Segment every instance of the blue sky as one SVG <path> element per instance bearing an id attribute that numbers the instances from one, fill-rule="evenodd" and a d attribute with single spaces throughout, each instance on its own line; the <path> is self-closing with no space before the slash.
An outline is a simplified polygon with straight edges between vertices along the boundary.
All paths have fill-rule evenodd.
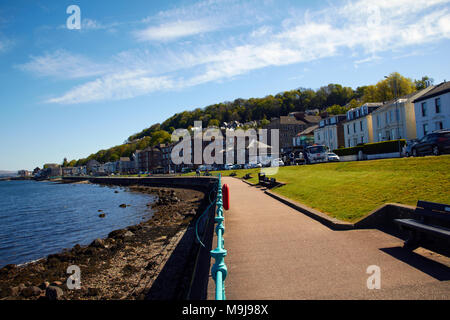
<path id="1" fill-rule="evenodd" d="M 395 71 L 415 80 L 429 74 L 437 83 L 449 79 L 450 61 L 450 0 L 351 0 L 323 1 L 279 0 L 127 1 L 51 1 L 1 0 L 0 5 L 0 165 L 1 170 L 32 169 L 45 163 L 82 158 L 101 149 L 120 144 L 129 136 L 178 112 L 238 98 L 259 97 L 301 87 L 316 89 L 332 82 L 355 88 L 362 85 L 373 84 Z M 65 23 L 70 16 L 65 10 L 71 5 L 78 5 L 81 11 L 81 30 L 69 30 Z"/>

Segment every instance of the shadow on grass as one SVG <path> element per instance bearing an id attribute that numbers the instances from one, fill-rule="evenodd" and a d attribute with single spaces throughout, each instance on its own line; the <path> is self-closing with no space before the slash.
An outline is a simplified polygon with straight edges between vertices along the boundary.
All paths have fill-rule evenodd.
<path id="1" fill-rule="evenodd" d="M 450 280 L 450 268 L 442 264 L 411 251 L 408 250 L 401 247 L 393 247 L 391 248 L 384 248 L 380 250 L 401 261 L 419 270 L 440 281 L 446 281 Z"/>

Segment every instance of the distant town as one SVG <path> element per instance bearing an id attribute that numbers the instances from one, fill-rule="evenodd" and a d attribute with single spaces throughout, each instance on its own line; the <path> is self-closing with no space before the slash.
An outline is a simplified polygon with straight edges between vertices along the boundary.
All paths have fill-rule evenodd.
<path id="1" fill-rule="evenodd" d="M 330 115 L 317 109 L 311 109 L 304 112 L 293 112 L 286 116 L 271 119 L 265 123 L 258 121 L 242 123 L 238 121 L 223 122 L 219 128 L 224 136 L 226 131 L 244 130 L 250 128 L 267 130 L 269 138 L 265 147 L 270 151 L 271 145 L 270 137 L 272 130 L 279 130 L 279 165 L 298 164 L 299 156 L 306 162 L 303 156 L 307 147 L 315 145 L 324 146 L 329 153 L 333 153 L 339 161 L 349 161 L 407 156 L 416 156 L 425 150 L 414 149 L 414 145 L 429 134 L 450 129 L 450 81 L 436 85 L 432 85 L 407 95 L 399 97 L 388 102 L 366 103 L 358 107 L 349 109 L 345 114 Z M 135 151 L 130 157 L 122 157 L 118 160 L 102 163 L 94 159 L 81 166 L 70 166 L 66 163 L 62 164 L 48 163 L 31 171 L 25 170 L 18 171 L 18 175 L 22 178 L 49 179 L 64 176 L 76 176 L 141 175 L 185 173 L 199 169 L 203 171 L 207 170 L 240 169 L 273 165 L 273 159 L 258 157 L 256 162 L 249 164 L 249 154 L 250 142 L 246 140 L 245 150 L 239 150 L 234 146 L 236 153 L 243 151 L 246 155 L 246 164 L 240 165 L 223 163 L 217 165 L 195 164 L 174 164 L 172 160 L 172 151 L 176 143 L 159 144 Z M 389 142 L 376 148 L 376 152 L 362 153 L 362 145 Z M 429 153 L 440 153 L 448 151 L 439 148 L 434 150 L 430 147 Z M 324 152 L 324 156 L 320 160 L 329 161 Z M 203 141 L 203 150 L 209 143 Z M 224 139 L 224 151 L 227 145 Z M 396 144 L 391 141 L 402 141 Z M 400 147 L 392 149 L 392 145 Z"/>

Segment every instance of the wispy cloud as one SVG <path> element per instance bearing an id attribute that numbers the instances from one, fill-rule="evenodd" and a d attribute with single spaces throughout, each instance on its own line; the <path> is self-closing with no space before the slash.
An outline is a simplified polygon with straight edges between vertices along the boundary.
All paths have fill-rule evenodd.
<path id="1" fill-rule="evenodd" d="M 136 38 L 140 41 L 168 41 L 176 39 L 183 37 L 195 35 L 213 31 L 219 27 L 207 20 L 193 20 L 191 21 L 179 21 L 167 23 L 156 26 L 152 26 L 145 29 L 134 32 Z"/>
<path id="2" fill-rule="evenodd" d="M 151 77 L 145 76 L 146 72 L 137 71 L 125 73 L 108 75 L 95 80 L 76 87 L 60 97 L 49 99 L 47 103 L 58 103 L 71 104 L 109 100 L 119 100 L 131 98 L 152 92 L 173 88 L 173 84 L 171 80 L 166 77 Z"/>
<path id="3" fill-rule="evenodd" d="M 254 0 L 244 2 L 236 0 L 204 0 L 187 6 L 159 12 L 157 15 L 144 18 L 143 22 L 149 24 L 146 28 L 132 32 L 138 41 L 162 41 L 166 42 L 185 37 L 208 33 L 223 29 L 231 28 L 235 28 L 239 26 L 260 23 L 267 20 L 270 17 L 263 11 L 258 9 L 264 2 Z M 266 0 L 265 2 L 272 2 Z"/>
<path id="4" fill-rule="evenodd" d="M 309 11 L 300 16 L 290 16 L 277 25 L 268 25 L 263 18 L 262 23 L 249 30 L 245 28 L 245 32 L 225 40 L 199 44 L 194 42 L 191 47 L 182 50 L 169 47 L 153 52 L 134 50 L 120 53 L 112 57 L 107 64 L 98 64 L 80 56 L 71 56 L 65 52 L 34 58 L 20 68 L 45 75 L 61 77 L 70 66 L 71 78 L 92 77 L 98 78 L 74 88 L 60 96 L 47 102 L 67 104 L 106 100 L 127 99 L 161 90 L 175 90 L 219 80 L 228 79 L 259 69 L 274 66 L 282 66 L 317 60 L 350 52 L 357 65 L 379 59 L 382 53 L 407 51 L 412 47 L 436 42 L 445 39 L 450 39 L 450 11 L 448 6 L 449 0 L 382 0 L 375 2 L 366 0 L 340 2 L 340 6 L 329 7 L 313 12 Z M 188 19 L 176 23 L 172 22 L 167 28 L 153 27 L 145 29 L 141 40 L 156 40 L 169 39 L 206 32 L 215 27 L 207 24 L 195 24 L 199 21 L 209 21 L 207 18 L 189 11 L 185 14 Z M 184 9 L 176 9 L 176 12 L 160 13 L 157 18 L 171 18 L 179 15 Z M 211 1 L 222 5 L 224 1 Z M 228 19 L 226 15 L 220 19 Z"/>
<path id="5" fill-rule="evenodd" d="M 24 64 L 15 66 L 23 71 L 27 71 L 39 76 L 47 76 L 62 79 L 73 79 L 97 76 L 111 72 L 111 67 L 105 64 L 96 63 L 81 55 L 72 54 L 65 50 L 59 50 L 53 53 L 48 53 L 42 56 L 32 56 L 30 61 Z"/>
<path id="6" fill-rule="evenodd" d="M 14 44 L 14 41 L 10 39 L 0 37 L 0 53 L 5 52 L 12 48 Z"/>

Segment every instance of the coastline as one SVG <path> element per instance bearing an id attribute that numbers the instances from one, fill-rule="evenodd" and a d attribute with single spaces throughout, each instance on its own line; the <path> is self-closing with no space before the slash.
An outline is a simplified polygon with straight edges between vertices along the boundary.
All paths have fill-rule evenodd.
<path id="1" fill-rule="evenodd" d="M 87 246 L 76 245 L 72 248 L 19 266 L 13 265 L 8 265 L 0 269 L 0 300 L 7 300 L 30 299 L 34 300 L 63 299 L 72 300 L 97 299 L 145 299 L 154 281 L 203 203 L 204 193 L 188 189 L 159 188 L 143 186 L 129 186 L 128 191 L 156 195 L 159 201 L 151 204 L 154 214 L 150 219 L 133 226 L 111 231 L 106 239 L 97 239 Z M 81 290 L 68 290 L 66 283 L 69 276 L 66 272 L 69 265 L 76 265 L 80 267 L 81 273 Z"/>

